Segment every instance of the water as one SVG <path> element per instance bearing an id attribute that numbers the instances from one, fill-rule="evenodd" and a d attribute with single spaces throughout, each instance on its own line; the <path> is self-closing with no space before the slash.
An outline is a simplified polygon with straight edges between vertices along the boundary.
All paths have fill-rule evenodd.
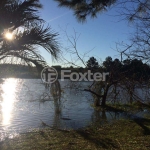
<path id="1" fill-rule="evenodd" d="M 4 82 L 0 84 L 0 129 L 1 139 L 7 136 L 7 135 L 11 135 L 15 133 L 25 132 L 33 130 L 33 129 L 42 128 L 42 122 L 43 122 L 50 126 L 66 129 L 64 128 L 79 128 L 85 126 L 90 123 L 91 114 L 93 110 L 90 106 L 91 101 L 92 97 L 88 93 L 76 92 L 72 90 L 68 87 L 66 91 L 62 95 L 61 102 L 52 100 L 54 99 L 50 94 L 49 89 L 45 88 L 40 79 L 39 80 L 35 79 L 16 79 L 10 78 L 12 79 L 4 79 Z M 67 82 L 64 82 L 61 84 L 62 88 L 67 85 Z M 41 101 L 44 97 L 46 101 Z"/>
<path id="2" fill-rule="evenodd" d="M 79 90 L 77 89 L 83 89 L 90 83 L 86 82 L 82 82 L 77 84 L 71 83 L 69 81 L 61 82 L 62 94 L 61 100 L 54 100 L 50 93 L 48 88 L 47 90 L 40 79 L 16 79 L 10 78 L 8 79 L 4 79 L 4 83 L 0 83 L 0 141 L 7 137 L 11 137 L 10 138 L 19 133 L 28 132 L 36 129 L 43 128 L 43 121 L 47 125 L 53 127 L 64 129 L 75 129 L 84 127 L 89 125 L 92 123 L 100 122 L 102 123 L 107 121 L 115 120 L 126 116 L 122 113 L 106 112 L 99 112 L 94 110 L 91 106 L 93 103 L 93 99 L 90 93 Z M 77 88 L 75 91 L 72 87 Z"/>

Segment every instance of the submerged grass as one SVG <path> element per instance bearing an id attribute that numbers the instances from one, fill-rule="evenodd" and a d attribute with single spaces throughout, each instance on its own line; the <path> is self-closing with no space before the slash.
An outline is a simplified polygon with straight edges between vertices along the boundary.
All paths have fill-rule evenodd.
<path id="1" fill-rule="evenodd" d="M 146 118 L 144 119 L 146 120 L 123 120 L 115 121 L 114 123 L 110 124 L 106 124 L 102 126 L 94 125 L 92 125 L 84 129 L 78 130 L 71 130 L 69 131 L 45 129 L 35 132 L 23 134 L 13 139 L 8 139 L 0 143 L 0 150 L 100 150 L 107 149 L 111 150 L 115 149 L 122 150 L 149 150 L 150 148 L 150 119 Z"/>
<path id="2" fill-rule="evenodd" d="M 131 104 L 107 104 L 106 108 L 107 110 L 111 110 L 112 109 L 113 111 L 117 110 L 115 111 L 123 112 L 123 111 L 127 112 L 131 112 L 138 111 L 146 109 L 150 111 L 150 104 L 146 104 L 139 102 L 135 102 Z"/>

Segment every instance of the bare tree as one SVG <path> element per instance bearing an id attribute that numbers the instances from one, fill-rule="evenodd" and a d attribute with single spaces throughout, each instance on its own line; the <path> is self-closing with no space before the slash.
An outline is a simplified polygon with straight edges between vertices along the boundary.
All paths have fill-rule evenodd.
<path id="1" fill-rule="evenodd" d="M 124 18 L 122 19 L 127 19 L 130 23 L 131 21 L 134 28 L 135 28 L 135 32 L 133 32 L 130 41 L 130 43 L 117 43 L 120 47 L 119 53 L 120 51 L 122 57 L 123 55 L 131 59 L 137 58 L 149 62 L 150 52 L 150 35 L 149 37 L 150 31 L 150 22 L 149 24 L 150 18 L 150 1 L 148 0 L 132 0 L 130 1 L 123 1 L 118 4 L 122 10 L 123 11 L 119 11 L 121 16 Z M 118 47 L 117 48 L 118 50 Z"/>

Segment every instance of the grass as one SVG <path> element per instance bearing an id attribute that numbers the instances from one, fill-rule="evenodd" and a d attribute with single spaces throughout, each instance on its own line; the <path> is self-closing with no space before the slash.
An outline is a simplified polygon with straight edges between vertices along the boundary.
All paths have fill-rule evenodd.
<path id="1" fill-rule="evenodd" d="M 146 118 L 142 120 L 121 120 L 117 121 L 112 124 L 108 124 L 101 126 L 96 125 L 92 125 L 84 129 L 80 130 L 72 130 L 68 131 L 58 130 L 45 129 L 35 132 L 23 134 L 13 139 L 7 139 L 0 144 L 0 150 L 99 150 L 103 149 L 114 150 L 116 149 L 121 150 L 149 150 L 150 148 L 150 119 Z"/>
<path id="2" fill-rule="evenodd" d="M 109 110 L 121 112 L 131 112 L 143 110 L 145 109 L 150 110 L 150 104 L 146 104 L 138 102 L 135 102 L 131 104 L 107 104 L 106 109 Z"/>

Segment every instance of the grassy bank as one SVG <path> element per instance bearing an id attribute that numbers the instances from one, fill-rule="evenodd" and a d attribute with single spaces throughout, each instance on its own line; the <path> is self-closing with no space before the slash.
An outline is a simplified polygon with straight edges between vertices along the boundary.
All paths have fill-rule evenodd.
<path id="1" fill-rule="evenodd" d="M 142 120 L 120 120 L 111 124 L 109 124 L 101 126 L 97 126 L 93 125 L 85 129 L 79 130 L 64 131 L 47 129 L 41 130 L 36 132 L 23 134 L 13 139 L 8 139 L 3 142 L 1 142 L 0 146 L 0 150 L 92 150 L 107 149 L 112 150 L 110 149 L 129 150 L 146 150 L 150 149 L 150 119 L 146 119 Z"/>

